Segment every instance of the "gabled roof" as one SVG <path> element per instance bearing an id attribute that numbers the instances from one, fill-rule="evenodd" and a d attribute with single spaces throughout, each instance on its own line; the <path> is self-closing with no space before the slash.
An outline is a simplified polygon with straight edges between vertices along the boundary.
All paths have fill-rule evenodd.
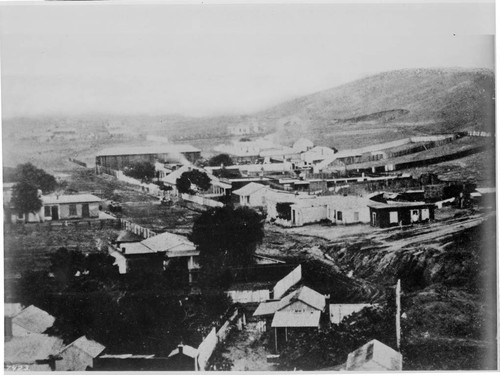
<path id="1" fill-rule="evenodd" d="M 275 313 L 271 326 L 273 327 L 319 327 L 321 312 L 319 311 L 291 312 L 292 311 L 279 311 Z"/>
<path id="2" fill-rule="evenodd" d="M 302 287 L 282 298 L 279 305 L 278 310 L 281 310 L 292 303 L 296 301 L 300 301 L 318 310 L 319 311 L 323 311 L 325 307 L 325 297 L 321 294 L 306 286 L 302 286 Z"/>
<path id="3" fill-rule="evenodd" d="M 43 204 L 62 204 L 79 203 L 83 203 L 100 202 L 103 200 L 96 196 L 89 194 L 77 194 L 73 195 L 50 195 L 42 196 L 42 200 Z"/>
<path id="4" fill-rule="evenodd" d="M 49 355 L 54 355 L 59 352 L 63 344 L 62 339 L 43 334 L 33 333 L 32 334 L 18 337 L 13 337 L 8 341 L 5 342 L 4 349 L 4 360 L 5 364 L 33 364 L 37 360 L 41 360 L 48 359 Z"/>
<path id="5" fill-rule="evenodd" d="M 152 250 L 154 252 L 165 252 L 169 253 L 180 252 L 185 252 L 196 251 L 196 246 L 190 241 L 186 237 L 167 232 L 154 236 L 142 241 L 141 244 Z"/>
<path id="6" fill-rule="evenodd" d="M 242 196 L 248 196 L 255 193 L 260 190 L 267 187 L 264 185 L 253 182 L 250 182 L 250 183 L 237 190 L 233 191 L 234 194 Z"/>
<path id="7" fill-rule="evenodd" d="M 33 305 L 31 305 L 12 318 L 12 323 L 17 325 L 33 333 L 42 333 L 52 326 L 55 320 L 55 318 L 46 312 Z"/>
<path id="8" fill-rule="evenodd" d="M 346 370 L 349 371 L 402 371 L 402 354 L 377 340 L 372 340 L 349 354 L 346 364 Z"/>
<path id="9" fill-rule="evenodd" d="M 86 353 L 91 357 L 96 358 L 99 354 L 103 352 L 106 347 L 99 343 L 95 341 L 87 339 L 85 336 L 82 336 L 76 340 L 65 347 L 59 352 L 63 353 L 68 347 L 75 347 L 81 350 Z"/>
<path id="10" fill-rule="evenodd" d="M 180 345 L 178 346 L 182 347 L 182 354 L 183 354 L 192 358 L 196 358 L 198 354 L 198 350 L 188 345 Z M 172 351 L 168 356 L 169 358 L 176 355 L 180 354 L 179 347 L 178 347 Z"/>

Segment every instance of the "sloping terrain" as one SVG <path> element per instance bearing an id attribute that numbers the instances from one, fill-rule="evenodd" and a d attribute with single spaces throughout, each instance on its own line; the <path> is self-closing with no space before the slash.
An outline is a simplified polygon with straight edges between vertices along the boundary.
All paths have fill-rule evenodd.
<path id="1" fill-rule="evenodd" d="M 371 76 L 334 88 L 299 98 L 282 104 L 260 113 L 258 117 L 278 120 L 289 117 L 299 118 L 310 127 L 305 131 L 298 120 L 296 132 L 310 137 L 315 141 L 330 139 L 334 144 L 342 144 L 335 135 L 344 131 L 358 129 L 360 134 L 365 130 L 370 130 L 370 134 L 376 134 L 373 130 L 378 129 L 380 133 L 391 132 L 393 139 L 420 133 L 439 133 L 466 130 L 478 130 L 491 131 L 494 127 L 494 75 L 491 71 L 480 69 L 473 70 L 457 69 L 408 69 L 387 72 Z M 391 139 L 387 134 L 379 139 Z"/>

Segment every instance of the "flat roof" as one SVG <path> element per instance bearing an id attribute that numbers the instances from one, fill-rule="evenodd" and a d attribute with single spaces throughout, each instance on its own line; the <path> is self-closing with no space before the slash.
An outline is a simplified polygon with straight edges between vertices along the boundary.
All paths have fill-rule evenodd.
<path id="1" fill-rule="evenodd" d="M 165 144 L 163 145 L 156 145 L 136 147 L 132 146 L 124 146 L 104 149 L 98 152 L 95 156 L 108 156 L 131 155 L 138 155 L 145 154 L 143 155 L 156 154 L 171 154 L 187 152 L 200 152 L 202 151 L 188 144 Z"/>
<path id="2" fill-rule="evenodd" d="M 73 195 L 52 195 L 42 196 L 42 200 L 43 204 L 59 204 L 80 203 L 101 202 L 103 199 L 91 194 L 77 194 Z"/>
<path id="3" fill-rule="evenodd" d="M 368 203 L 368 207 L 379 209 L 403 208 L 408 207 L 426 207 L 435 206 L 435 205 L 431 203 L 419 202 L 395 202 L 387 203 L 377 202 L 373 201 L 373 202 Z"/>

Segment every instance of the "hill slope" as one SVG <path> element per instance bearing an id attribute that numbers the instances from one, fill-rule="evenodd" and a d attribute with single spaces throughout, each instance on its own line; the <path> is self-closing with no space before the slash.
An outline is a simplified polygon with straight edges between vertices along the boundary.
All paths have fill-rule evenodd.
<path id="1" fill-rule="evenodd" d="M 387 72 L 363 78 L 341 86 L 306 96 L 287 102 L 257 114 L 258 118 L 275 121 L 279 138 L 284 139 L 300 136 L 308 136 L 317 141 L 329 139 L 333 145 L 342 145 L 344 139 L 352 142 L 353 136 L 361 135 L 373 142 L 374 137 L 383 140 L 421 133 L 451 132 L 468 129 L 491 131 L 494 127 L 494 73 L 484 69 L 460 69 L 410 69 Z M 356 144 L 365 143 L 362 139 L 357 139 Z"/>

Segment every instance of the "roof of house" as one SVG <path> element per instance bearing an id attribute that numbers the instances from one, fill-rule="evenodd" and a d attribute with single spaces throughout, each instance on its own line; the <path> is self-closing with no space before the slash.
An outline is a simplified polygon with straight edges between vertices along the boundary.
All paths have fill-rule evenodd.
<path id="1" fill-rule="evenodd" d="M 142 242 L 131 242 L 129 243 L 121 243 L 119 247 L 120 251 L 126 255 L 148 254 L 157 253 L 156 251 L 151 249 L 143 244 Z M 121 251 L 125 248 L 125 252 Z"/>
<path id="2" fill-rule="evenodd" d="M 320 311 L 323 311 L 325 307 L 325 297 L 321 294 L 310 288 L 306 286 L 303 286 L 289 294 L 281 299 L 278 310 L 281 310 L 292 303 L 296 301 L 300 301 Z"/>
<path id="3" fill-rule="evenodd" d="M 115 240 L 115 242 L 139 242 L 143 240 L 144 239 L 140 236 L 130 231 L 126 230 L 123 230 L 119 232 L 118 236 Z"/>
<path id="4" fill-rule="evenodd" d="M 476 191 L 482 194 L 489 194 L 496 193 L 496 189 L 497 188 L 493 187 L 485 188 L 476 188 Z"/>
<path id="5" fill-rule="evenodd" d="M 31 305 L 23 310 L 12 318 L 12 323 L 17 325 L 31 332 L 36 333 L 42 333 L 52 326 L 55 320 L 55 318 L 46 312 L 33 305 Z"/>
<path id="6" fill-rule="evenodd" d="M 274 314 L 273 320 L 271 326 L 274 327 L 318 327 L 319 325 L 321 313 L 320 311 L 307 311 L 301 312 L 283 311 L 279 311 Z"/>
<path id="7" fill-rule="evenodd" d="M 338 324 L 345 318 L 356 312 L 360 311 L 366 307 L 373 306 L 370 304 L 329 304 L 330 319 L 331 323 Z"/>
<path id="8" fill-rule="evenodd" d="M 73 195 L 50 195 L 42 196 L 42 200 L 43 204 L 61 204 L 80 203 L 101 202 L 102 198 L 89 194 L 77 194 Z"/>
<path id="9" fill-rule="evenodd" d="M 386 370 L 397 371 L 402 371 L 402 355 L 398 352 L 377 340 L 372 340 L 361 347 L 350 353 L 349 353 L 346 365 L 346 371 L 358 371 L 375 370 L 382 371 Z"/>
<path id="10" fill-rule="evenodd" d="M 183 354 L 192 358 L 196 358 L 196 357 L 198 354 L 198 350 L 188 345 L 179 345 L 181 348 L 182 346 L 182 354 Z M 179 354 L 180 353 L 179 348 L 180 347 L 178 347 L 172 351 L 168 356 L 169 357 L 171 357 Z"/>
<path id="11" fill-rule="evenodd" d="M 140 147 L 126 146 L 110 148 L 104 149 L 98 152 L 96 156 L 108 156 L 131 155 L 138 155 L 161 154 L 172 154 L 188 152 L 200 152 L 200 150 L 190 145 L 186 144 L 164 144 L 160 145 L 155 145 Z"/>
<path id="12" fill-rule="evenodd" d="M 434 204 L 421 202 L 401 202 L 403 201 L 386 203 L 372 201 L 372 202 L 368 203 L 368 207 L 379 209 L 401 208 L 412 207 L 427 207 L 434 206 Z"/>
<path id="13" fill-rule="evenodd" d="M 276 301 L 268 301 L 260 303 L 253 315 L 254 316 L 260 316 L 271 315 L 275 313 L 280 305 L 280 301 Z"/>
<path id="14" fill-rule="evenodd" d="M 237 190 L 233 191 L 234 194 L 242 196 L 248 196 L 255 193 L 260 190 L 267 187 L 264 185 L 253 182 L 250 182 L 250 183 Z"/>
<path id="15" fill-rule="evenodd" d="M 63 345 L 62 339 L 42 334 L 34 333 L 29 335 L 17 337 L 13 337 L 9 340 L 5 342 L 4 349 L 4 362 L 7 364 L 30 364 L 35 363 L 36 360 L 42 360 L 46 359 L 51 355 L 57 354 Z"/>
<path id="16" fill-rule="evenodd" d="M 104 351 L 106 347 L 99 343 L 95 341 L 87 339 L 85 336 L 81 336 L 81 337 L 71 343 L 65 347 L 60 351 L 61 353 L 70 347 L 75 347 L 81 350 L 86 353 L 90 356 L 94 358 Z"/>
<path id="17" fill-rule="evenodd" d="M 141 244 L 142 244 L 150 249 L 155 252 L 161 252 L 174 253 L 179 252 L 183 253 L 187 252 L 196 251 L 196 246 L 190 241 L 186 237 L 175 234 L 168 232 L 164 232 L 164 233 L 154 236 L 142 241 Z"/>

